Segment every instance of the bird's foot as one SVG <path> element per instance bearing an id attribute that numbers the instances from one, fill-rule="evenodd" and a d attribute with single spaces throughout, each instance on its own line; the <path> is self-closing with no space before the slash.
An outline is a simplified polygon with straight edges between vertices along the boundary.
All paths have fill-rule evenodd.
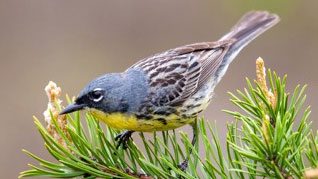
<path id="1" fill-rule="evenodd" d="M 193 132 L 193 137 L 191 143 L 194 148 L 197 141 L 197 120 L 196 120 L 191 124 Z M 188 168 L 189 156 L 182 162 L 182 163 L 178 165 L 178 168 L 183 171 L 184 171 Z M 192 148 L 190 148 L 190 152 L 188 153 L 192 154 Z"/>
<path id="2" fill-rule="evenodd" d="M 115 140 L 118 141 L 116 148 L 117 150 L 121 145 L 124 150 L 127 149 L 128 145 L 127 147 L 127 143 L 131 138 L 131 136 L 134 131 L 128 131 L 130 130 L 126 131 L 125 131 L 121 133 L 115 137 Z"/>
<path id="3" fill-rule="evenodd" d="M 187 169 L 188 165 L 188 159 L 185 159 L 182 163 L 178 165 L 178 168 L 183 171 L 185 171 Z"/>

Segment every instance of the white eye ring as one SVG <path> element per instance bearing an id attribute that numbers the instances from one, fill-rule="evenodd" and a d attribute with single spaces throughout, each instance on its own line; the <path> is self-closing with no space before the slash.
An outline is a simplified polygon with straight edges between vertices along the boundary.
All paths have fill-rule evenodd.
<path id="1" fill-rule="evenodd" d="M 93 95 L 92 98 L 93 96 L 93 101 L 96 102 L 98 102 L 102 100 L 104 96 L 102 95 L 101 91 L 104 91 L 100 88 L 95 88 L 93 91 Z"/>

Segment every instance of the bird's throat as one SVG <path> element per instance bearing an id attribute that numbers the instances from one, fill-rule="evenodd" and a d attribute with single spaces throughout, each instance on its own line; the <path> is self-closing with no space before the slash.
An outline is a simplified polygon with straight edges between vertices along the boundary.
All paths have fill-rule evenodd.
<path id="1" fill-rule="evenodd" d="M 89 109 L 90 113 L 96 118 L 101 121 L 105 123 L 110 127 L 118 129 L 133 130 L 138 129 L 138 121 L 136 117 L 135 116 L 121 113 L 115 113 L 107 114 L 102 111 L 94 109 Z"/>

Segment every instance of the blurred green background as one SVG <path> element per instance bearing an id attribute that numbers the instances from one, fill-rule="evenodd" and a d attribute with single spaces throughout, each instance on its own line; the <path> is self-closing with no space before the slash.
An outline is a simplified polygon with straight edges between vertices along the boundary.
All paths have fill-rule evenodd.
<path id="1" fill-rule="evenodd" d="M 1 82 L 0 103 L 1 124 L 0 129 L 0 168 L 1 178 L 16 178 L 19 172 L 27 168 L 26 164 L 33 161 L 21 152 L 22 147 L 44 157 L 49 157 L 44 149 L 42 141 L 33 124 L 32 115 L 42 118 L 42 112 L 46 109 L 47 98 L 43 90 L 49 80 L 53 80 L 61 86 L 64 93 L 76 95 L 87 82 L 103 73 L 123 71 L 139 59 L 164 50 L 185 44 L 202 41 L 212 41 L 216 40 L 229 30 L 245 11 L 261 9 L 273 11 L 281 16 L 282 22 L 250 44 L 237 58 L 230 67 L 226 75 L 216 89 L 214 100 L 204 114 L 209 121 L 216 121 L 222 139 L 224 140 L 226 122 L 234 120 L 220 110 L 225 109 L 235 109 L 228 99 L 227 91 L 232 91 L 245 86 L 245 77 L 255 78 L 255 59 L 260 56 L 264 58 L 267 67 L 277 71 L 281 75 L 288 74 L 288 88 L 292 89 L 296 84 L 308 84 L 308 104 L 312 105 L 313 112 L 311 119 L 317 127 L 318 101 L 318 34 L 318 1 L 312 0 L 200 0 L 193 1 L 187 0 L 135 0 L 125 1 L 111 0 L 107 1 L 101 0 L 88 1 L 76 0 L 32 0 L 28 1 L 8 0 L 0 0 L 0 78 Z"/>

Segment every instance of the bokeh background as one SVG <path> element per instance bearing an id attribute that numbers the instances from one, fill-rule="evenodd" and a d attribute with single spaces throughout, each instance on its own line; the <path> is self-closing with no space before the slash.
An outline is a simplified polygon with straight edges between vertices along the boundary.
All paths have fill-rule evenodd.
<path id="1" fill-rule="evenodd" d="M 225 109 L 236 109 L 229 101 L 229 97 L 226 92 L 241 89 L 245 86 L 244 77 L 255 78 L 255 59 L 260 56 L 264 58 L 267 67 L 277 71 L 280 75 L 288 74 L 288 88 L 292 89 L 296 84 L 308 84 L 308 99 L 306 104 L 312 106 L 312 114 L 311 118 L 314 122 L 314 129 L 317 130 L 318 98 L 318 13 L 318 1 L 314 0 L 234 0 L 160 0 L 135 0 L 125 1 L 111 0 L 107 1 L 101 0 L 88 1 L 76 0 L 32 0 L 28 1 L 10 0 L 0 0 L 0 112 L 1 116 L 0 131 L 0 168 L 1 178 L 17 178 L 18 172 L 27 169 L 27 163 L 34 162 L 21 152 L 23 148 L 45 157 L 49 157 L 43 146 L 43 142 L 33 123 L 32 114 L 42 119 L 42 112 L 46 109 L 47 99 L 43 89 L 50 79 L 56 82 L 62 87 L 63 92 L 75 96 L 85 84 L 102 73 L 123 71 L 139 59 L 170 48 L 194 42 L 216 40 L 231 28 L 241 15 L 247 11 L 256 9 L 269 10 L 280 15 L 282 20 L 279 24 L 250 44 L 237 58 L 230 67 L 226 75 L 216 89 L 214 100 L 204 114 L 210 121 L 216 121 L 217 127 L 223 140 L 226 131 L 224 126 L 233 119 L 220 110 Z"/>

